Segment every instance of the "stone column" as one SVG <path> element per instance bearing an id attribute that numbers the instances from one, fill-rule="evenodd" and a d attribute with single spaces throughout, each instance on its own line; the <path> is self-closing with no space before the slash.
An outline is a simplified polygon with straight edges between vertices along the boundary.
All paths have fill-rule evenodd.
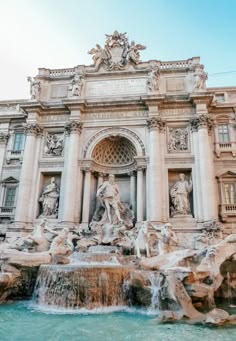
<path id="1" fill-rule="evenodd" d="M 193 147 L 195 162 L 193 168 L 193 189 L 194 209 L 194 215 L 198 222 L 199 221 L 203 221 L 203 210 L 202 203 L 203 205 L 202 186 L 201 180 L 200 165 L 199 152 L 198 139 L 198 135 L 196 127 L 192 126 L 191 128 L 192 136 Z"/>
<path id="2" fill-rule="evenodd" d="M 35 123 L 28 123 L 26 127 L 26 137 L 24 150 L 23 161 L 21 170 L 17 200 L 15 219 L 16 222 L 25 223 L 32 223 L 32 218 L 33 220 L 31 207 L 28 202 L 34 197 L 33 188 L 34 167 L 36 166 L 37 162 L 36 158 L 37 156 L 36 149 L 36 145 L 37 135 L 42 133 L 42 128 L 38 124 L 34 122 Z"/>
<path id="3" fill-rule="evenodd" d="M 133 171 L 129 173 L 130 177 L 130 204 L 132 208 L 133 212 L 136 212 L 136 179 L 134 171 Z"/>
<path id="4" fill-rule="evenodd" d="M 86 168 L 85 170 L 84 185 L 83 205 L 82 216 L 82 223 L 84 223 L 88 224 L 89 220 L 90 205 L 90 201 L 91 183 L 91 172 L 90 168 Z"/>
<path id="5" fill-rule="evenodd" d="M 9 134 L 4 132 L 1 132 L 0 135 L 0 176 L 2 172 L 2 170 L 6 149 L 7 143 L 9 138 Z"/>
<path id="6" fill-rule="evenodd" d="M 144 192 L 143 175 L 143 169 L 142 167 L 138 167 L 137 170 L 137 221 L 139 222 L 143 221 L 144 217 L 142 216 L 144 216 L 143 211 L 144 213 L 144 200 L 143 202 L 144 196 Z"/>
<path id="7" fill-rule="evenodd" d="M 67 154 L 65 162 L 64 175 L 64 181 L 63 206 L 62 222 L 75 223 L 75 206 L 77 198 L 78 193 L 76 193 L 76 182 L 78 182 L 79 167 L 78 164 L 79 153 L 80 141 L 80 135 L 82 128 L 82 123 L 75 121 L 70 121 L 65 125 L 66 134 L 69 135 L 67 150 Z"/>
<path id="8" fill-rule="evenodd" d="M 213 152 L 209 134 L 209 132 L 213 125 L 213 121 L 207 114 L 202 114 L 197 117 L 191 120 L 192 126 L 198 131 L 197 133 L 198 137 L 197 141 L 198 147 L 199 166 L 201 182 L 202 196 L 202 200 L 203 218 L 204 221 L 214 219 L 216 219 L 218 215 L 217 211 L 216 188 L 214 169 L 213 162 Z"/>
<path id="9" fill-rule="evenodd" d="M 102 185 L 103 181 L 105 175 L 102 173 L 98 173 L 97 189 L 98 192 L 99 187 Z M 100 204 L 100 202 L 99 198 L 96 198 L 96 208 L 98 208 Z"/>
<path id="10" fill-rule="evenodd" d="M 162 179 L 162 160 L 161 156 L 162 154 L 161 149 L 160 130 L 164 129 L 165 124 L 160 117 L 152 117 L 147 120 L 147 124 L 149 129 L 149 186 L 150 190 L 148 194 L 149 194 L 149 217 L 151 221 L 162 221 L 162 200 L 163 196 Z"/>
<path id="11" fill-rule="evenodd" d="M 99 173 L 98 176 L 97 189 L 98 191 L 98 188 L 102 185 L 103 181 L 104 175 L 103 173 Z"/>

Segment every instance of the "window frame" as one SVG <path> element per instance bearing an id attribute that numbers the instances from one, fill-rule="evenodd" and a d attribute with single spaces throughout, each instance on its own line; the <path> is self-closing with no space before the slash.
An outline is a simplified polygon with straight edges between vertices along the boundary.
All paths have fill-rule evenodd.
<path id="1" fill-rule="evenodd" d="M 231 139 L 229 125 L 228 123 L 220 123 L 222 124 L 218 124 L 218 133 L 219 143 L 230 143 Z M 222 132 L 221 130 L 222 127 Z M 227 128 L 227 132 L 226 130 Z M 226 136 L 226 140 L 225 138 Z"/>
<path id="2" fill-rule="evenodd" d="M 24 146 L 25 135 L 24 132 L 20 131 L 15 131 L 14 134 L 13 141 L 12 150 L 16 152 L 21 152 L 23 150 Z M 17 136 L 21 136 L 21 137 L 20 141 L 17 141 Z M 16 146 L 18 145 L 19 145 L 17 149 Z"/>

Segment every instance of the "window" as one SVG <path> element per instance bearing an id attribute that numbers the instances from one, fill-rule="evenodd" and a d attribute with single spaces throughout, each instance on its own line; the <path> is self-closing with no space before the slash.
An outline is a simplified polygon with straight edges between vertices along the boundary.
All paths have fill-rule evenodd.
<path id="1" fill-rule="evenodd" d="M 229 184 L 224 184 L 225 200 L 227 205 L 228 204 L 236 204 L 236 183 L 231 183 Z"/>
<path id="2" fill-rule="evenodd" d="M 4 202 L 4 206 L 7 207 L 13 207 L 15 203 L 16 189 L 16 187 L 7 187 L 6 190 L 5 198 Z"/>
<path id="3" fill-rule="evenodd" d="M 15 134 L 13 146 L 13 150 L 16 151 L 21 151 L 23 148 L 24 134 L 20 132 L 19 132 L 15 133 Z"/>
<path id="4" fill-rule="evenodd" d="M 220 125 L 218 126 L 219 140 L 220 143 L 225 142 L 230 142 L 229 129 L 228 125 L 224 124 L 225 125 Z"/>
<path id="5" fill-rule="evenodd" d="M 221 94 L 216 94 L 215 96 L 216 102 L 221 103 L 223 103 L 225 101 L 225 97 L 223 93 Z"/>

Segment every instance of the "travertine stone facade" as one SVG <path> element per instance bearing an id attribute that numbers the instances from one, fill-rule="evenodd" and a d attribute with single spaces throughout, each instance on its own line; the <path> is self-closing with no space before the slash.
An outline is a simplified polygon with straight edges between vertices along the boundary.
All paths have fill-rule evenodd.
<path id="1" fill-rule="evenodd" d="M 213 219 L 222 221 L 225 231 L 236 231 L 236 87 L 206 88 L 207 75 L 197 56 L 186 60 L 165 62 L 157 60 L 142 62 L 140 55 L 145 46 L 129 41 L 126 35 L 116 32 L 107 36 L 104 47 L 99 45 L 89 51 L 95 64 L 91 66 L 80 65 L 69 69 L 50 69 L 40 68 L 37 77 L 29 77 L 31 92 L 31 100 L 7 101 L 0 102 L 0 166 L 1 172 L 0 195 L 0 233 L 30 228 L 38 221 L 39 217 L 46 214 L 51 225 L 88 225 L 97 206 L 96 191 L 110 174 L 115 174 L 122 201 L 130 204 L 135 214 L 135 221 L 172 222 L 175 228 L 183 232 L 196 231 L 200 223 Z M 179 180 L 179 174 L 184 174 L 183 178 L 186 184 L 192 183 L 192 189 L 183 194 L 178 192 L 182 185 L 173 187 Z M 182 200 L 189 206 L 187 210 L 178 209 Z"/>

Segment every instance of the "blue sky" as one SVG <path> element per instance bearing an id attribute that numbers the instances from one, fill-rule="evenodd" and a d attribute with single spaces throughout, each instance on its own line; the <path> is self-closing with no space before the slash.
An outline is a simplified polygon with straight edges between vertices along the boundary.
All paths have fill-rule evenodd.
<path id="1" fill-rule="evenodd" d="M 80 64 L 92 64 L 91 56 L 86 52 L 98 43 L 103 45 L 106 33 L 111 34 L 116 29 L 127 34 L 130 39 L 147 46 L 146 50 L 141 52 L 141 59 L 173 60 L 186 59 L 199 55 L 209 75 L 207 86 L 236 86 L 236 26 L 235 22 L 236 0 L 145 0 L 28 0 L 0 0 L 0 66 L 1 70 L 0 93 L 0 100 L 29 98 L 29 85 L 27 81 L 27 76 L 36 76 L 38 67 L 58 68 L 71 67 Z"/>

